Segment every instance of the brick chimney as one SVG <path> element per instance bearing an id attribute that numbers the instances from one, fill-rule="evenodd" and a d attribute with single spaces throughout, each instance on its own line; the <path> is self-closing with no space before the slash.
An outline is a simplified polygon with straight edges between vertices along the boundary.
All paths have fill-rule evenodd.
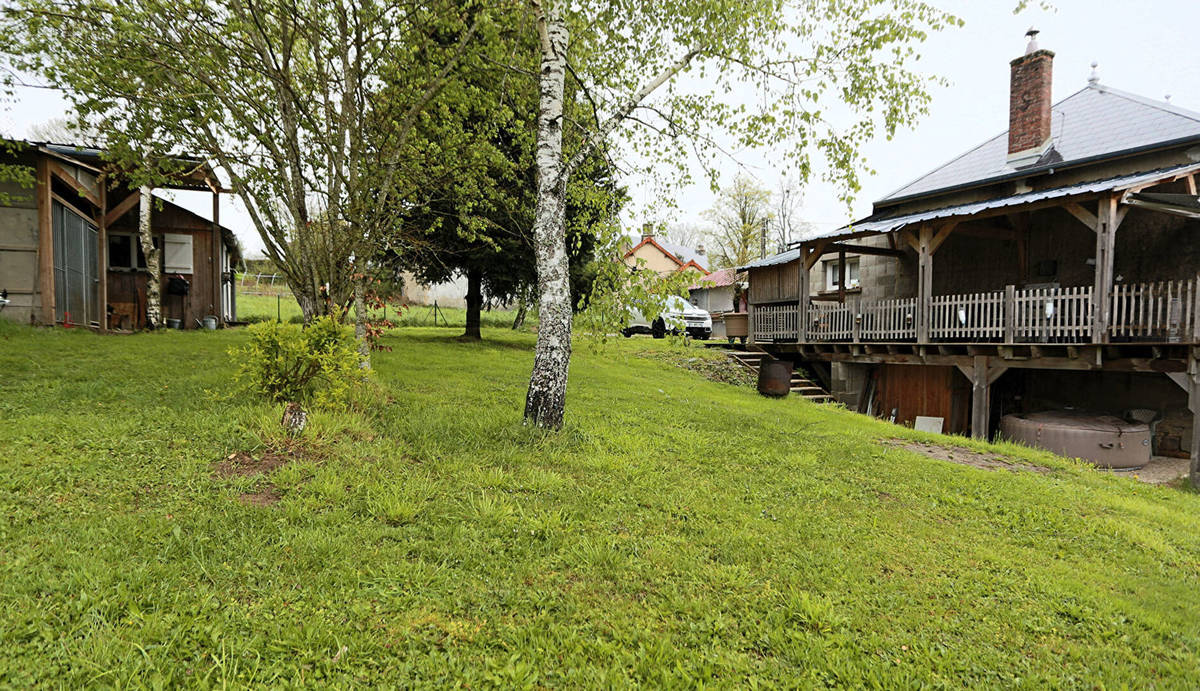
<path id="1" fill-rule="evenodd" d="M 1026 34 L 1030 39 L 1025 54 L 1011 62 L 1010 113 L 1009 142 L 1007 162 L 1010 166 L 1021 167 L 1033 164 L 1051 147 L 1051 134 L 1052 66 L 1054 53 L 1048 50 L 1039 49 L 1036 38 L 1039 31 L 1032 28 Z"/>

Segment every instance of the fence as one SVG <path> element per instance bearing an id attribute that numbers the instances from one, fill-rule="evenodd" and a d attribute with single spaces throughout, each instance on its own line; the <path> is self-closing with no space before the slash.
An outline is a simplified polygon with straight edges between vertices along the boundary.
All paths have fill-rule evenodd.
<path id="1" fill-rule="evenodd" d="M 807 342 L 905 342 L 917 340 L 922 316 L 925 320 L 929 342 L 956 343 L 1092 343 L 1098 308 L 1092 286 L 1019 289 L 1009 285 L 1006 290 L 931 297 L 923 315 L 916 297 L 849 303 L 812 302 L 805 310 L 803 325 Z M 1109 295 L 1107 336 L 1113 341 L 1200 342 L 1200 276 L 1195 279 L 1119 285 Z M 800 315 L 796 302 L 752 306 L 752 339 L 757 342 L 799 340 Z"/>

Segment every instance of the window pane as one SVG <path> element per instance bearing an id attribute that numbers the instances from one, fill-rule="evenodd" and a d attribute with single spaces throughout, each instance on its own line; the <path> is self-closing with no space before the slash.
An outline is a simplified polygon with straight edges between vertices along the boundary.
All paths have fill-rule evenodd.
<path id="1" fill-rule="evenodd" d="M 110 235 L 108 239 L 108 263 L 110 268 L 131 268 L 131 237 L 124 235 Z"/>

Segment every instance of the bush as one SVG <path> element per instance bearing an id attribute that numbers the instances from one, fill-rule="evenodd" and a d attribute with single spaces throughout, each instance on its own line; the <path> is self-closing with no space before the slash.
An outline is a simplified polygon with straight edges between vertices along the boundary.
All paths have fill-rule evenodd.
<path id="1" fill-rule="evenodd" d="M 320 407 L 344 407 L 351 399 L 355 390 L 363 383 L 365 374 L 359 367 L 359 358 L 352 330 L 327 316 L 313 320 L 307 328 L 292 324 L 262 322 L 249 327 L 250 341 L 245 347 L 232 349 L 231 353 L 238 361 L 237 379 L 243 386 L 273 402 L 293 402 Z"/>

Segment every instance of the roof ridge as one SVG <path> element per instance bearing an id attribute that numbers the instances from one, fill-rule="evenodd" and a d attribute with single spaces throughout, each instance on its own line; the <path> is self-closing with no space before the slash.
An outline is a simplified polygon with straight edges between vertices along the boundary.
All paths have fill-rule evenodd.
<path id="1" fill-rule="evenodd" d="M 1159 101 L 1146 97 L 1102 84 L 1097 84 L 1086 87 L 1104 93 L 1109 93 L 1127 100 L 1177 116 L 1200 122 L 1200 113 L 1176 106 L 1166 101 Z"/>

